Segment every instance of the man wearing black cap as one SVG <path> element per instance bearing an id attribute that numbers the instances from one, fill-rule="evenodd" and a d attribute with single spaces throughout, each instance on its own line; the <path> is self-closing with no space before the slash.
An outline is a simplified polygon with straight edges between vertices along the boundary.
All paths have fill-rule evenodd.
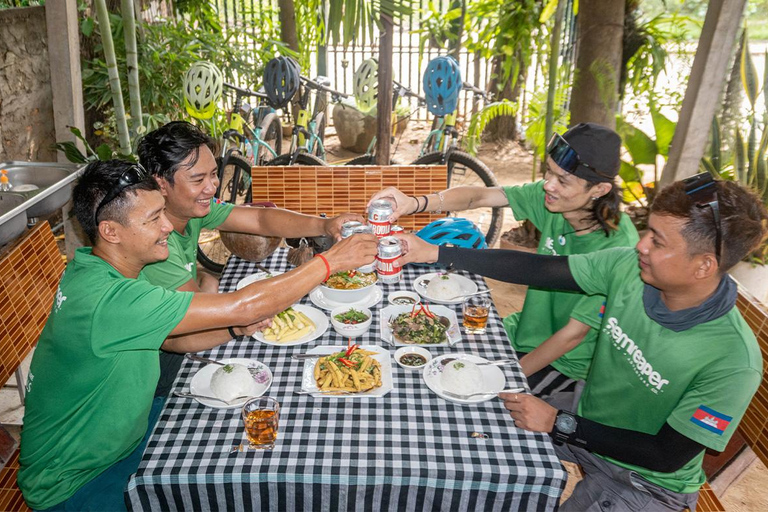
<path id="1" fill-rule="evenodd" d="M 473 208 L 510 206 L 517 220 L 530 220 L 542 233 L 538 254 L 563 256 L 588 253 L 611 247 L 631 247 L 637 243 L 638 235 L 629 218 L 620 211 L 621 191 L 615 182 L 620 166 L 619 155 L 621 140 L 616 132 L 594 123 L 581 123 L 561 135 L 555 134 L 548 145 L 547 170 L 544 180 L 520 186 L 491 188 L 479 187 L 457 187 L 424 197 L 410 197 L 394 188 L 387 188 L 374 195 L 370 201 L 387 197 L 396 204 L 391 222 L 403 215 L 426 211 L 459 211 Z M 504 319 L 505 328 L 513 346 L 518 353 L 527 355 L 520 360 L 534 393 L 567 408 L 579 397 L 574 394 L 577 381 L 585 379 L 590 367 L 594 346 L 601 323 L 604 298 L 530 287 L 522 310 Z M 575 348 L 547 366 L 546 350 L 552 343 L 533 351 L 550 338 L 566 339 Z"/>

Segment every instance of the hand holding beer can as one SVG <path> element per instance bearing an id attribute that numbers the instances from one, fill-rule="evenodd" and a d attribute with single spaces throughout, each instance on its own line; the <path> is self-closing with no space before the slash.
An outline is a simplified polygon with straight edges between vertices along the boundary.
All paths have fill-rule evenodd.
<path id="1" fill-rule="evenodd" d="M 393 207 L 391 202 L 386 200 L 376 200 L 371 203 L 368 212 L 368 223 L 373 229 L 373 234 L 380 238 L 382 238 L 390 235 L 391 225 L 389 218 L 393 213 Z"/>
<path id="2" fill-rule="evenodd" d="M 401 245 L 399 239 L 392 237 L 384 237 L 379 240 L 377 262 L 376 260 L 378 277 L 379 281 L 384 284 L 393 284 L 397 283 L 401 280 L 402 270 L 398 261 L 402 254 Z"/>

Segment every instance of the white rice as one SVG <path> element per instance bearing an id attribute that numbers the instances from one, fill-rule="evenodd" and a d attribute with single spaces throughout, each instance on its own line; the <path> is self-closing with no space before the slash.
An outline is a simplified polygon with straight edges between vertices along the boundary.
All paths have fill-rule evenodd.
<path id="1" fill-rule="evenodd" d="M 460 284 L 451 275 L 438 275 L 430 280 L 426 290 L 428 296 L 434 299 L 441 300 L 451 300 L 463 293 Z"/>
<path id="2" fill-rule="evenodd" d="M 232 363 L 217 369 L 212 376 L 210 386 L 215 396 L 224 400 L 229 401 L 240 396 L 257 396 L 264 391 L 264 385 L 256 382 L 247 367 L 240 364 Z"/>
<path id="3" fill-rule="evenodd" d="M 450 392 L 462 395 L 475 393 L 483 391 L 483 377 L 480 368 L 472 362 L 460 360 L 449 362 L 443 369 L 440 382 L 443 389 Z"/>

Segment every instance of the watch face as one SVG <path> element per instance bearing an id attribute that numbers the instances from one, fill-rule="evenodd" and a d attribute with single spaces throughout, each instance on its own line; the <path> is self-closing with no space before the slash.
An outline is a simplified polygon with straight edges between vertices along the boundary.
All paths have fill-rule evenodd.
<path id="1" fill-rule="evenodd" d="M 557 430 L 563 433 L 568 434 L 575 432 L 576 428 L 576 418 L 570 414 L 564 413 L 560 413 L 557 417 L 555 423 Z"/>

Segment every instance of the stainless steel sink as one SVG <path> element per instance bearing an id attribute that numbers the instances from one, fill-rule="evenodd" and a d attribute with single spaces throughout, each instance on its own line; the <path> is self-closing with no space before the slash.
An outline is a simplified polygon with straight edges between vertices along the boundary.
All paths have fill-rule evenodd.
<path id="1" fill-rule="evenodd" d="M 0 226 L 0 245 L 6 244 L 21 234 L 26 228 L 27 222 L 27 218 L 24 210 L 18 207 L 24 202 L 24 198 L 18 195 L 4 193 L 0 195 L 0 219 L 6 219 Z M 13 211 L 17 213 L 10 213 Z"/>
<path id="2" fill-rule="evenodd" d="M 34 219 L 52 214 L 63 206 L 70 199 L 72 183 L 80 173 L 83 166 L 75 164 L 20 162 L 0 162 L 0 170 L 6 170 L 8 179 L 13 188 L 9 191 L 0 193 L 3 201 L 9 204 L 20 202 L 10 210 L 3 208 L 0 212 L 0 245 L 6 243 L 19 235 L 18 228 L 18 218 L 20 213 L 22 220 L 34 222 Z"/>

